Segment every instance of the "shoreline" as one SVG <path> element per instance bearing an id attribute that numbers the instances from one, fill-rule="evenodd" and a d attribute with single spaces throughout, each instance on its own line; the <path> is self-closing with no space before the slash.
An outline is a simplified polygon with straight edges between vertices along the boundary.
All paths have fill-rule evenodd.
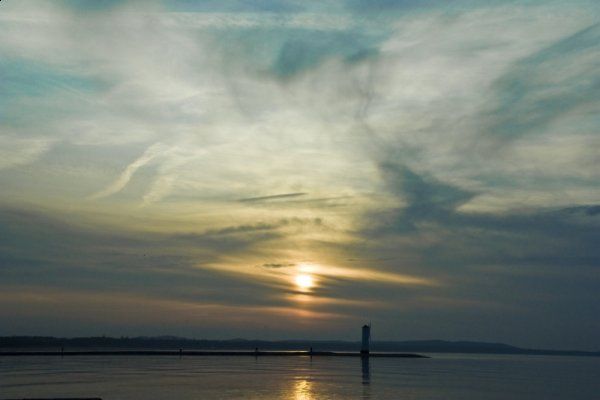
<path id="1" fill-rule="evenodd" d="M 252 356 L 256 357 L 261 356 L 306 356 L 311 357 L 316 356 L 339 357 L 409 358 L 431 358 L 428 356 L 412 353 L 378 353 L 362 354 L 358 352 L 305 351 L 207 351 L 183 350 L 177 351 L 145 350 L 124 350 L 122 351 L 4 351 L 0 352 L 0 357 L 11 356 L 53 356 L 57 357 L 74 356 Z"/>

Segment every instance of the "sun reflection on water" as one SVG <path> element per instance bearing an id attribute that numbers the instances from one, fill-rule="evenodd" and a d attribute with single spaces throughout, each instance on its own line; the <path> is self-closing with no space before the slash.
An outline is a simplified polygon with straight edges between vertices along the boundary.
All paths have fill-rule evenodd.
<path id="1" fill-rule="evenodd" d="M 312 383 L 305 379 L 300 379 L 295 382 L 294 390 L 293 394 L 295 400 L 311 400 L 315 399 L 312 392 Z"/>

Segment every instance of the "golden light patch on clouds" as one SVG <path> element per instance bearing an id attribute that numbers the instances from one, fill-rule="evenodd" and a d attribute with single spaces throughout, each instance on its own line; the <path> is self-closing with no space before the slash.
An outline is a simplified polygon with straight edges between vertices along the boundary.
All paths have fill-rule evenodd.
<path id="1" fill-rule="evenodd" d="M 371 281 L 404 285 L 431 286 L 436 286 L 440 284 L 436 280 L 409 275 L 364 268 L 355 268 L 326 265 L 322 265 L 311 263 L 303 263 L 298 266 L 298 270 L 303 272 L 315 274 L 317 276 L 341 278 L 361 281 Z"/>
<path id="2" fill-rule="evenodd" d="M 262 283 L 275 291 L 291 291 L 295 293 L 287 298 L 306 305 L 339 304 L 352 304 L 352 300 L 340 299 L 328 299 L 324 297 L 314 297 L 310 294 L 318 290 L 328 288 L 328 282 L 334 279 L 341 279 L 359 282 L 374 282 L 393 285 L 410 286 L 441 286 L 440 282 L 436 280 L 410 275 L 364 268 L 354 268 L 313 263 L 293 263 L 261 265 L 257 263 L 254 268 L 238 260 L 232 262 L 198 266 L 200 268 L 206 268 L 236 277 Z M 369 303 L 358 301 L 357 305 L 364 305 Z"/>

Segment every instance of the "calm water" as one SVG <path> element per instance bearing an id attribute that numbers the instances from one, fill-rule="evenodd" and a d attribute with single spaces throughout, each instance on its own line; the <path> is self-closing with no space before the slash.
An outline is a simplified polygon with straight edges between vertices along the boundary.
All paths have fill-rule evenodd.
<path id="1" fill-rule="evenodd" d="M 359 358 L 299 357 L 158 357 L 147 356 L 129 357 L 0 357 L 0 399 L 26 397 L 78 396 L 101 397 L 105 400 L 192 399 L 456 399 L 528 399 L 559 399 L 564 400 L 600 398 L 600 358 L 534 356 L 434 355 L 433 359 L 374 359 L 364 362 Z"/>

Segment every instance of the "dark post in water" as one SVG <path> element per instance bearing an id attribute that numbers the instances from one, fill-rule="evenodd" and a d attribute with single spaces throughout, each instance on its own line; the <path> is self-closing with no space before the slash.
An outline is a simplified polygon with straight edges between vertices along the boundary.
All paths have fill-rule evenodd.
<path id="1" fill-rule="evenodd" d="M 371 329 L 370 325 L 364 325 L 362 328 L 362 335 L 361 354 L 364 355 L 368 355 L 369 353 L 370 341 L 370 329 Z"/>

